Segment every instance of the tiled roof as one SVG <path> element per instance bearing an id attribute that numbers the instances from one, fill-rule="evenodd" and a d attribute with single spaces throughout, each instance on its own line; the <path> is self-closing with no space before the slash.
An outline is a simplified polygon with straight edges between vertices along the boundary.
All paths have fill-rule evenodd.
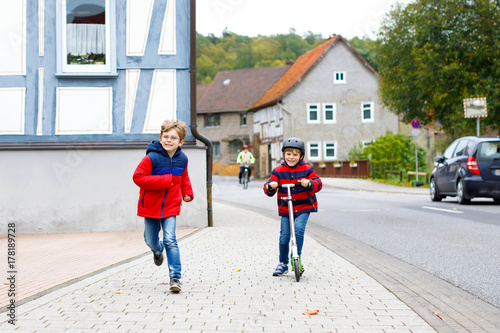
<path id="1" fill-rule="evenodd" d="M 368 63 L 344 38 L 339 35 L 331 37 L 326 41 L 308 52 L 299 57 L 296 61 L 290 68 L 258 102 L 253 105 L 251 109 L 257 110 L 275 104 L 280 100 L 297 85 L 301 82 L 301 81 L 316 64 L 318 64 L 325 55 L 329 49 L 339 41 L 345 43 L 356 56 L 376 75 L 378 74 L 375 71 Z"/>
<path id="2" fill-rule="evenodd" d="M 206 84 L 198 83 L 196 87 L 196 93 L 197 105 L 200 101 L 204 96 L 204 95 L 208 89 L 210 85 L 208 84 Z"/>
<path id="3" fill-rule="evenodd" d="M 276 82 L 290 67 L 290 65 L 270 67 L 242 69 L 219 72 L 212 83 L 207 87 L 200 88 L 206 91 L 197 90 L 198 97 L 197 100 L 197 112 L 201 113 L 243 111 L 248 109 L 258 101 Z"/>

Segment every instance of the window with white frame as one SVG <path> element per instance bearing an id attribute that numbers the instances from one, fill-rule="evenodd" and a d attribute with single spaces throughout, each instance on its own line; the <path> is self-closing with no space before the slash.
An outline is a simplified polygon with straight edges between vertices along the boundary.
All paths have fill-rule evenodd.
<path id="1" fill-rule="evenodd" d="M 335 123 L 336 121 L 336 104 L 334 103 L 324 103 L 323 106 L 323 122 L 326 123 Z"/>
<path id="2" fill-rule="evenodd" d="M 319 124 L 320 122 L 320 104 L 307 104 L 307 123 L 310 124 Z"/>
<path id="3" fill-rule="evenodd" d="M 333 75 L 333 84 L 346 84 L 346 72 L 342 71 L 335 71 Z"/>
<path id="4" fill-rule="evenodd" d="M 362 148 L 366 148 L 371 145 L 374 141 L 373 139 L 369 141 L 362 141 Z"/>
<path id="5" fill-rule="evenodd" d="M 374 120 L 374 114 L 373 102 L 362 102 L 361 105 L 361 121 L 364 122 L 373 122 Z"/>
<path id="6" fill-rule="evenodd" d="M 331 161 L 336 159 L 336 142 L 325 142 L 323 143 L 324 159 L 326 161 Z"/>
<path id="7" fill-rule="evenodd" d="M 317 161 L 321 161 L 322 158 L 321 153 L 321 142 L 308 142 L 307 145 L 307 153 L 308 157 L 307 160 L 312 162 Z"/>
<path id="8" fill-rule="evenodd" d="M 58 51 L 57 74 L 62 75 L 71 73 L 77 75 L 116 75 L 115 24 L 115 0 L 59 0 L 57 4 L 57 41 Z"/>

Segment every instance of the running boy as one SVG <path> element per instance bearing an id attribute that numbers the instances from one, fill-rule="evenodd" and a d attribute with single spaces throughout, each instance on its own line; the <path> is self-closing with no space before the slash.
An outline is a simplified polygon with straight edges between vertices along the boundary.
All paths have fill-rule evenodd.
<path id="1" fill-rule="evenodd" d="M 182 289 L 180 280 L 181 276 L 181 260 L 175 233 L 176 225 L 176 216 L 180 214 L 182 200 L 189 203 L 193 198 L 193 192 L 188 173 L 188 158 L 181 150 L 187 132 L 185 122 L 178 120 L 173 121 L 167 120 L 161 125 L 160 141 L 151 141 L 147 148 L 146 155 L 140 162 L 133 175 L 133 180 L 140 188 L 140 195 L 138 203 L 138 216 L 144 217 L 145 230 L 144 237 L 146 243 L 152 251 L 154 263 L 159 267 L 163 262 L 163 250 L 166 250 L 170 281 L 170 290 L 179 293 Z M 159 239 L 159 230 L 163 230 L 163 243 Z"/>
<path id="2" fill-rule="evenodd" d="M 280 276 L 288 272 L 290 232 L 289 215 L 288 206 L 284 199 L 287 195 L 287 189 L 283 188 L 277 191 L 278 184 L 301 183 L 302 187 L 295 187 L 291 188 L 291 192 L 294 203 L 294 213 L 296 238 L 299 257 L 301 256 L 303 246 L 305 229 L 310 213 L 317 211 L 317 202 L 315 194 L 322 189 L 322 182 L 312 167 L 303 161 L 305 153 L 305 147 L 303 141 L 297 138 L 289 138 L 284 143 L 282 149 L 284 160 L 281 165 L 273 169 L 271 177 L 264 185 L 264 190 L 265 194 L 271 197 L 277 192 L 277 199 L 279 216 L 281 216 L 281 226 L 279 242 L 279 263 L 272 276 Z"/>

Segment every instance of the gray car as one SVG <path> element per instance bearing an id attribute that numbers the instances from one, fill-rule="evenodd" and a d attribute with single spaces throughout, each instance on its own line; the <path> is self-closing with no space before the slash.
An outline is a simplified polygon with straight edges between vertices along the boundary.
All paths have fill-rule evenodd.
<path id="1" fill-rule="evenodd" d="M 432 172 L 430 182 L 430 196 L 432 201 L 439 201 L 448 196 L 456 197 L 459 204 L 468 204 L 472 198 L 483 197 L 492 198 L 496 203 L 500 203 L 500 137 L 481 137 L 469 136 L 457 139 L 446 149 L 443 155 L 435 158 L 436 166 Z"/>

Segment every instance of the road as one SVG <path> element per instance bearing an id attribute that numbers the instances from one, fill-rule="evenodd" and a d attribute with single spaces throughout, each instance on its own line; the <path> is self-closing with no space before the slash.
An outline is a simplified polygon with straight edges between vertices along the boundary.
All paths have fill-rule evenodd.
<path id="1" fill-rule="evenodd" d="M 410 264 L 465 290 L 499 308 L 500 306 L 500 220 L 500 205 L 496 205 L 489 199 L 474 201 L 469 205 L 458 205 L 453 197 L 442 202 L 431 202 L 429 196 L 345 190 L 325 186 L 323 190 L 318 194 L 319 212 L 311 215 L 308 225 L 317 225 L 362 242 L 391 256 Z M 276 199 L 265 196 L 262 190 L 262 181 L 251 182 L 248 190 L 243 190 L 233 177 L 214 177 L 213 195 L 214 199 L 238 204 L 245 208 L 256 209 L 263 214 L 277 217 Z"/>

